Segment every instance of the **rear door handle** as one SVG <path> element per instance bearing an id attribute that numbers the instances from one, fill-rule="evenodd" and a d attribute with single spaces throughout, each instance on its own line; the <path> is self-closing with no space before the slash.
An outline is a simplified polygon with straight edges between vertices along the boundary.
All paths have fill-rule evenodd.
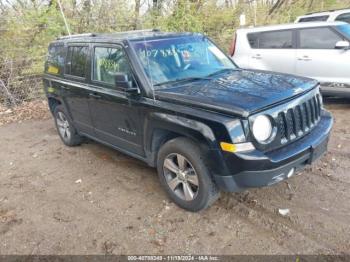
<path id="1" fill-rule="evenodd" d="M 70 88 L 67 86 L 61 85 L 60 87 L 65 90 L 69 90 Z"/>
<path id="2" fill-rule="evenodd" d="M 252 58 L 257 59 L 262 59 L 261 55 L 259 54 L 255 54 L 257 55 L 252 56 Z"/>
<path id="3" fill-rule="evenodd" d="M 301 56 L 303 57 L 299 57 L 298 60 L 301 61 L 311 61 L 312 59 L 308 56 Z"/>
<path id="4" fill-rule="evenodd" d="M 89 96 L 96 99 L 100 99 L 101 97 L 101 96 L 95 93 L 89 93 Z"/>

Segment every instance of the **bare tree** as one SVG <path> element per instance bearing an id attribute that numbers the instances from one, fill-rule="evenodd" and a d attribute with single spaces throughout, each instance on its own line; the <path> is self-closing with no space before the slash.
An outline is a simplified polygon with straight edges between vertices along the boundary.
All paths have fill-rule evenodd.
<path id="1" fill-rule="evenodd" d="M 271 15 L 276 11 L 284 4 L 285 0 L 277 0 L 277 1 L 272 7 L 269 11 L 269 15 Z"/>
<path id="2" fill-rule="evenodd" d="M 134 17 L 134 23 L 133 27 L 135 30 L 138 29 L 139 22 L 140 10 L 141 4 L 141 0 L 135 0 L 135 7 L 134 14 L 135 12 Z"/>

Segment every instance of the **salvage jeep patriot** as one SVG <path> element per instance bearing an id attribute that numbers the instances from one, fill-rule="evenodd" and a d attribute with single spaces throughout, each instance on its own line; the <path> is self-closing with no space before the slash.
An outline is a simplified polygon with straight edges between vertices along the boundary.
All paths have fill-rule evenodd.
<path id="1" fill-rule="evenodd" d="M 318 82 L 309 79 L 283 74 L 241 69 L 211 41 L 201 34 L 189 33 L 164 33 L 155 29 L 111 34 L 87 34 L 62 37 L 50 44 L 48 57 L 45 65 L 44 86 L 59 135 L 65 145 L 74 146 L 82 143 L 82 137 L 90 138 L 144 161 L 157 169 L 160 182 L 172 200 L 181 207 L 191 211 L 197 211 L 207 207 L 218 198 L 220 190 L 234 192 L 253 187 L 268 186 L 288 178 L 318 158 L 326 151 L 329 135 L 333 122 L 331 115 L 323 107 Z"/>

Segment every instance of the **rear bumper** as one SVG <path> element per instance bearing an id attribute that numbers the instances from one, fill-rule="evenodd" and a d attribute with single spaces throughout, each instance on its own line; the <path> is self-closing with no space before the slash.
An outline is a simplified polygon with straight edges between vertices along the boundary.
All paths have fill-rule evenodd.
<path id="1" fill-rule="evenodd" d="M 321 120 L 316 128 L 311 133 L 287 146 L 266 154 L 254 151 L 239 155 L 245 169 L 231 175 L 226 176 L 218 175 L 214 175 L 215 182 L 223 191 L 234 192 L 241 191 L 248 188 L 268 186 L 282 181 L 293 175 L 318 159 L 326 152 L 330 133 L 333 123 L 333 118 L 328 112 L 324 111 L 322 114 Z"/>

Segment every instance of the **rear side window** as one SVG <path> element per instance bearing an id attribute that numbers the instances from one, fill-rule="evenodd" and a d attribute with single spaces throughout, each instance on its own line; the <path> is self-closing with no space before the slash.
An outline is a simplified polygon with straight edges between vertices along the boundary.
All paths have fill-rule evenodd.
<path id="1" fill-rule="evenodd" d="M 299 22 L 310 22 L 323 21 L 327 21 L 329 17 L 328 15 L 324 16 L 318 16 L 306 17 L 299 19 L 298 23 Z"/>
<path id="2" fill-rule="evenodd" d="M 340 36 L 329 28 L 310 28 L 308 29 L 303 29 L 299 30 L 300 34 L 300 48 L 303 49 L 334 49 L 337 42 L 343 40 Z"/>
<path id="3" fill-rule="evenodd" d="M 61 72 L 64 67 L 64 60 L 65 52 L 64 45 L 61 43 L 54 43 L 49 46 L 49 50 L 47 60 L 45 66 L 45 72 L 51 74 L 60 74 L 63 72 Z"/>
<path id="4" fill-rule="evenodd" d="M 66 74 L 84 78 L 86 77 L 86 68 L 87 64 L 88 48 L 87 46 L 69 46 L 68 49 L 66 67 Z"/>
<path id="5" fill-rule="evenodd" d="M 252 48 L 269 49 L 289 49 L 293 48 L 293 31 L 291 30 L 285 30 L 281 31 L 274 31 L 257 33 L 253 33 L 248 35 L 248 40 Z"/>
<path id="6" fill-rule="evenodd" d="M 346 13 L 339 15 L 336 19 L 336 21 L 341 21 L 346 22 L 350 24 L 350 13 Z"/>

